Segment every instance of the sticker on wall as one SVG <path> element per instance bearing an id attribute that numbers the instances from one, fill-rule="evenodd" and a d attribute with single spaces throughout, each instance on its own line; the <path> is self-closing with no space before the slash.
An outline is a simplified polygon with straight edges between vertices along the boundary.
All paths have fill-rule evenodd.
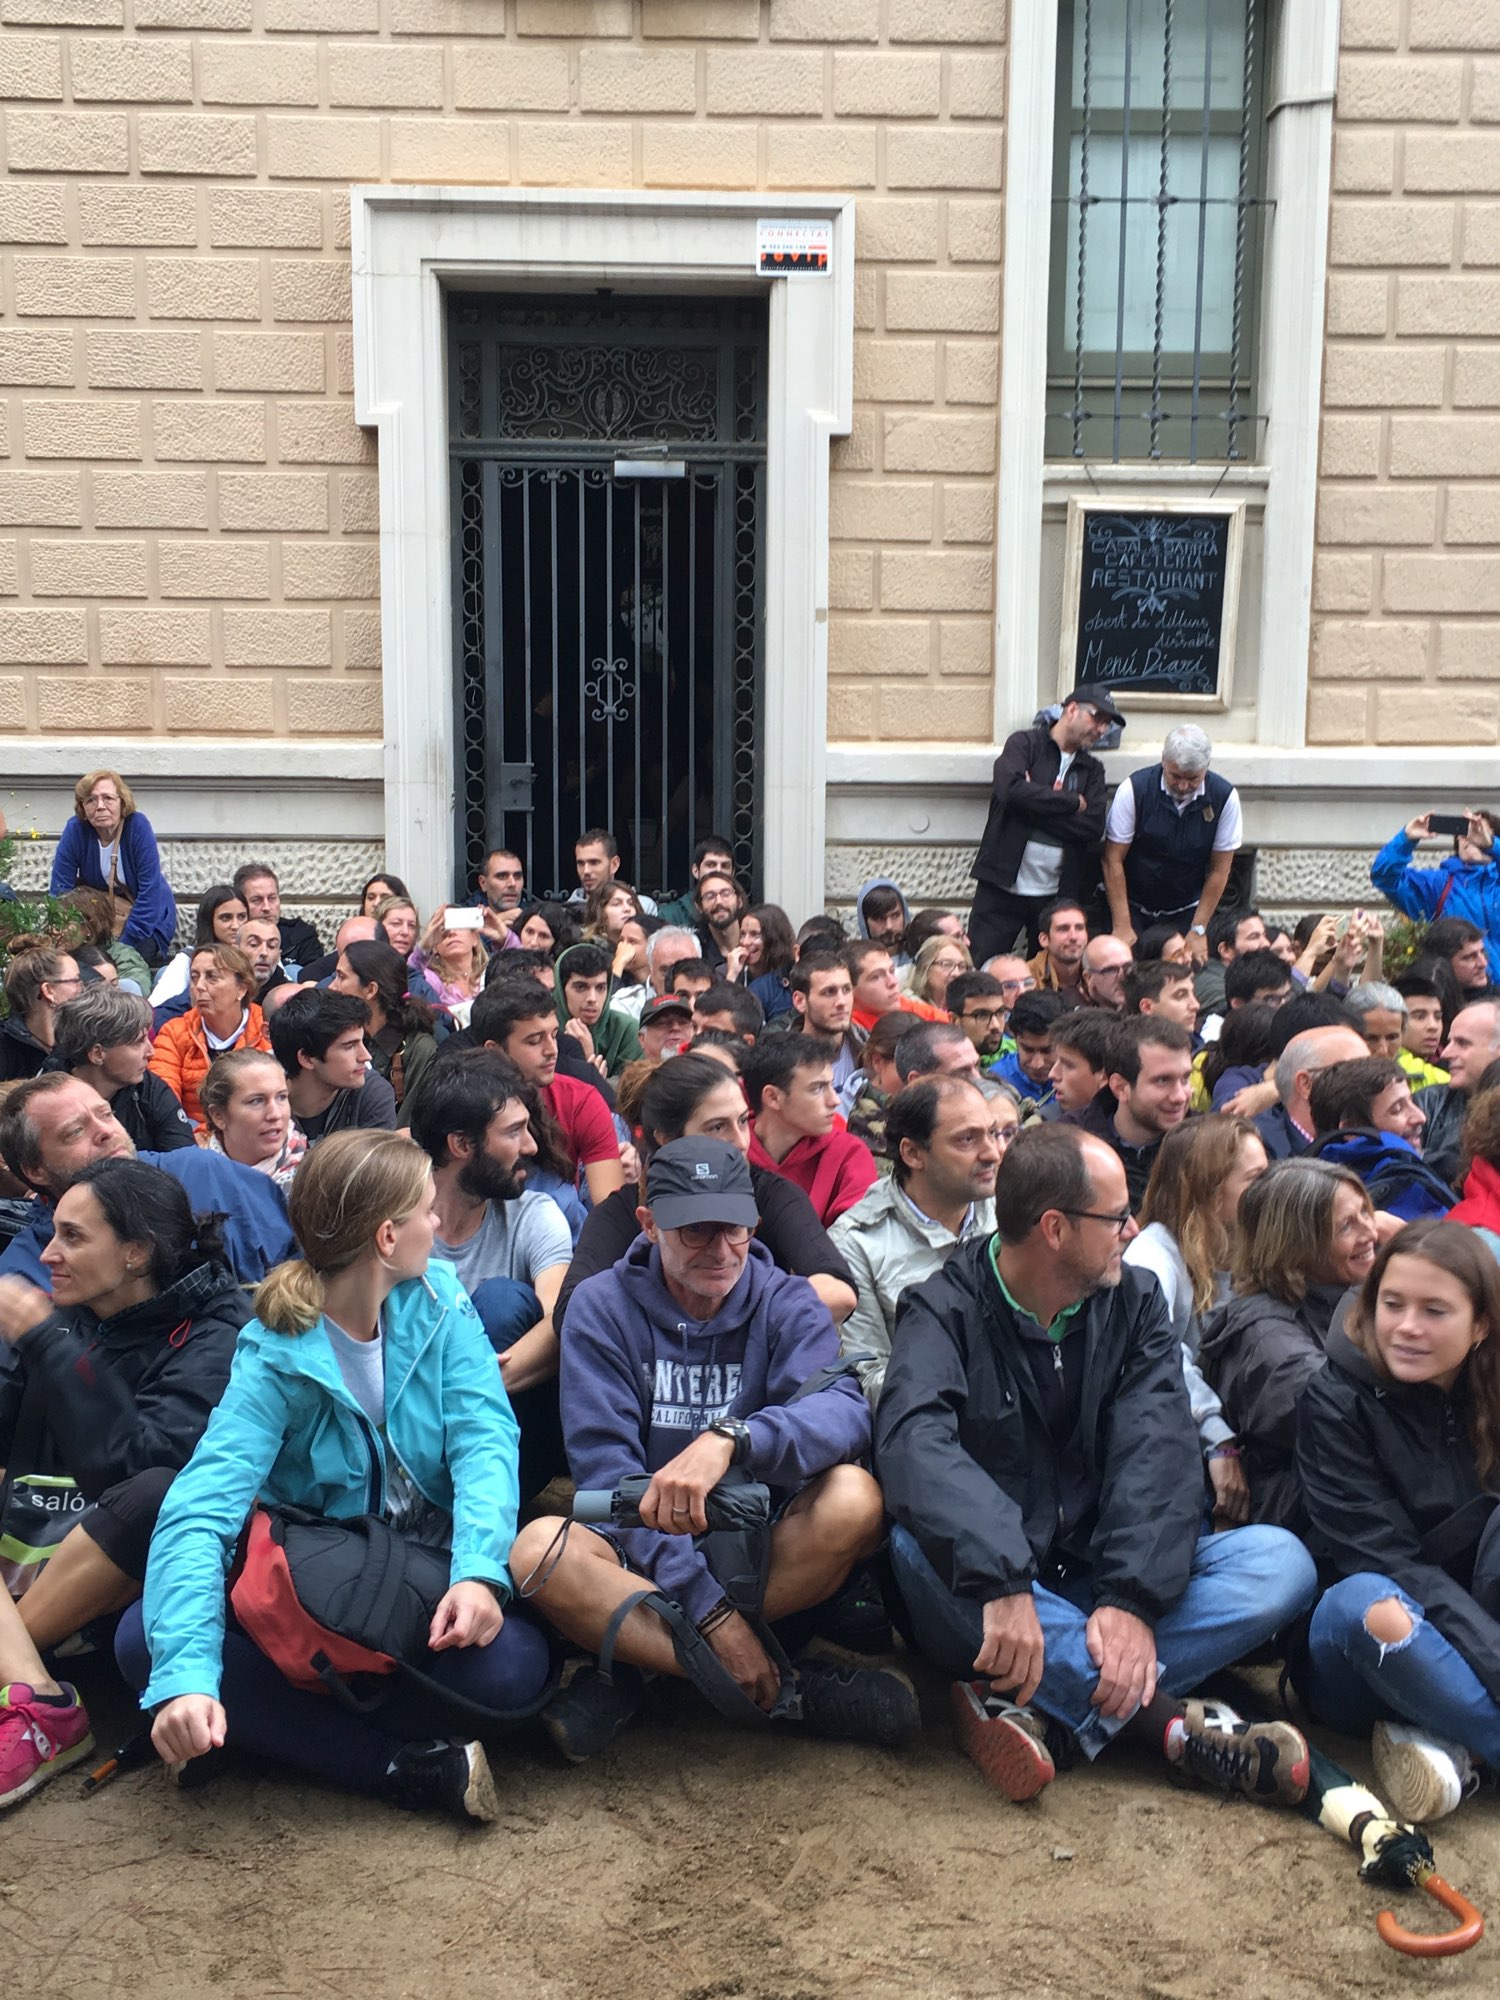
<path id="1" fill-rule="evenodd" d="M 757 221 L 756 242 L 756 270 L 762 276 L 779 276 L 796 274 L 827 275 L 830 267 L 832 224 L 830 220 L 809 221 L 762 219 Z"/>

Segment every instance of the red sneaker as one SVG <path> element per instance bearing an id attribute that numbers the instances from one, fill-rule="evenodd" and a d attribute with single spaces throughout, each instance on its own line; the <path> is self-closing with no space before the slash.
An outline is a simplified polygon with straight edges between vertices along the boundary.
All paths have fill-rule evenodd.
<path id="1" fill-rule="evenodd" d="M 63 1691 L 69 1698 L 65 1704 L 44 1700 L 27 1683 L 12 1683 L 0 1688 L 0 1810 L 22 1802 L 49 1780 L 89 1755 L 96 1746 L 89 1719 L 75 1688 L 64 1682 Z"/>
<path id="2" fill-rule="evenodd" d="M 988 1692 L 983 1683 L 957 1682 L 951 1692 L 959 1745 L 997 1790 L 1014 1803 L 1033 1799 L 1055 1776 L 1055 1763 L 1045 1743 L 1043 1722 L 1036 1713 Z"/>

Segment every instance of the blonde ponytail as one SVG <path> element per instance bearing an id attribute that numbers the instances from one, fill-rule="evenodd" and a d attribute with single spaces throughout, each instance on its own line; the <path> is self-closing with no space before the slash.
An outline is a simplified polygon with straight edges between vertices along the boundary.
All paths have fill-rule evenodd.
<path id="1" fill-rule="evenodd" d="M 404 1132 L 362 1128 L 333 1135 L 309 1151 L 293 1182 L 288 1204 L 291 1228 L 306 1259 L 283 1262 L 270 1271 L 255 1293 L 255 1311 L 262 1324 L 274 1332 L 296 1336 L 311 1331 L 326 1310 L 325 1279 L 344 1271 L 372 1250 L 376 1231 L 387 1221 L 403 1223 L 428 1196 L 430 1169 L 428 1158 Z"/>
<path id="2" fill-rule="evenodd" d="M 325 1310 L 326 1294 L 322 1276 L 305 1261 L 287 1260 L 274 1267 L 261 1282 L 254 1293 L 253 1302 L 256 1317 L 271 1331 L 286 1335 L 303 1335 L 315 1326 Z"/>

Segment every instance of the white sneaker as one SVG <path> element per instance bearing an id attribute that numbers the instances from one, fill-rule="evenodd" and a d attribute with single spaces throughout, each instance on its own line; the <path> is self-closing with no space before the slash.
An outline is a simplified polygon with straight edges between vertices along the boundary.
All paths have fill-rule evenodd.
<path id="1" fill-rule="evenodd" d="M 1415 1823 L 1429 1822 L 1450 1815 L 1479 1782 L 1470 1755 L 1459 1745 L 1408 1725 L 1390 1721 L 1376 1722 L 1372 1734 L 1372 1753 L 1377 1785 L 1400 1819 Z"/>

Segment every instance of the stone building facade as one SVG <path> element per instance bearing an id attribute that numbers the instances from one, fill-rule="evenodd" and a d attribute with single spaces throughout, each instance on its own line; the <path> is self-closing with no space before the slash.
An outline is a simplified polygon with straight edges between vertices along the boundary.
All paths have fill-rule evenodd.
<path id="1" fill-rule="evenodd" d="M 997 741 L 1056 694 L 1066 508 L 1080 494 L 1244 499 L 1246 530 L 1234 700 L 1204 721 L 1245 797 L 1267 905 L 1360 901 L 1367 853 L 1410 811 L 1488 797 L 1500 713 L 1500 8 L 1484 0 L 1253 0 L 1265 206 L 1258 229 L 1258 434 L 1236 463 L 1060 461 L 1044 433 L 1057 144 L 1059 7 L 1002 0 L 0 0 L 0 799 L 12 823 L 56 832 L 80 769 L 118 763 L 165 840 L 173 883 L 190 897 L 251 847 L 271 855 L 303 901 L 338 903 L 386 851 L 428 904 L 453 882 L 452 595 L 439 316 L 456 287 L 590 293 L 604 281 L 771 293 L 765 565 L 764 891 L 800 910 L 891 864 L 924 895 L 962 899 Z M 827 224 L 827 276 L 752 279 L 757 220 L 791 216 Z M 1113 767 L 1143 762 L 1175 715 L 1143 711 Z"/>

